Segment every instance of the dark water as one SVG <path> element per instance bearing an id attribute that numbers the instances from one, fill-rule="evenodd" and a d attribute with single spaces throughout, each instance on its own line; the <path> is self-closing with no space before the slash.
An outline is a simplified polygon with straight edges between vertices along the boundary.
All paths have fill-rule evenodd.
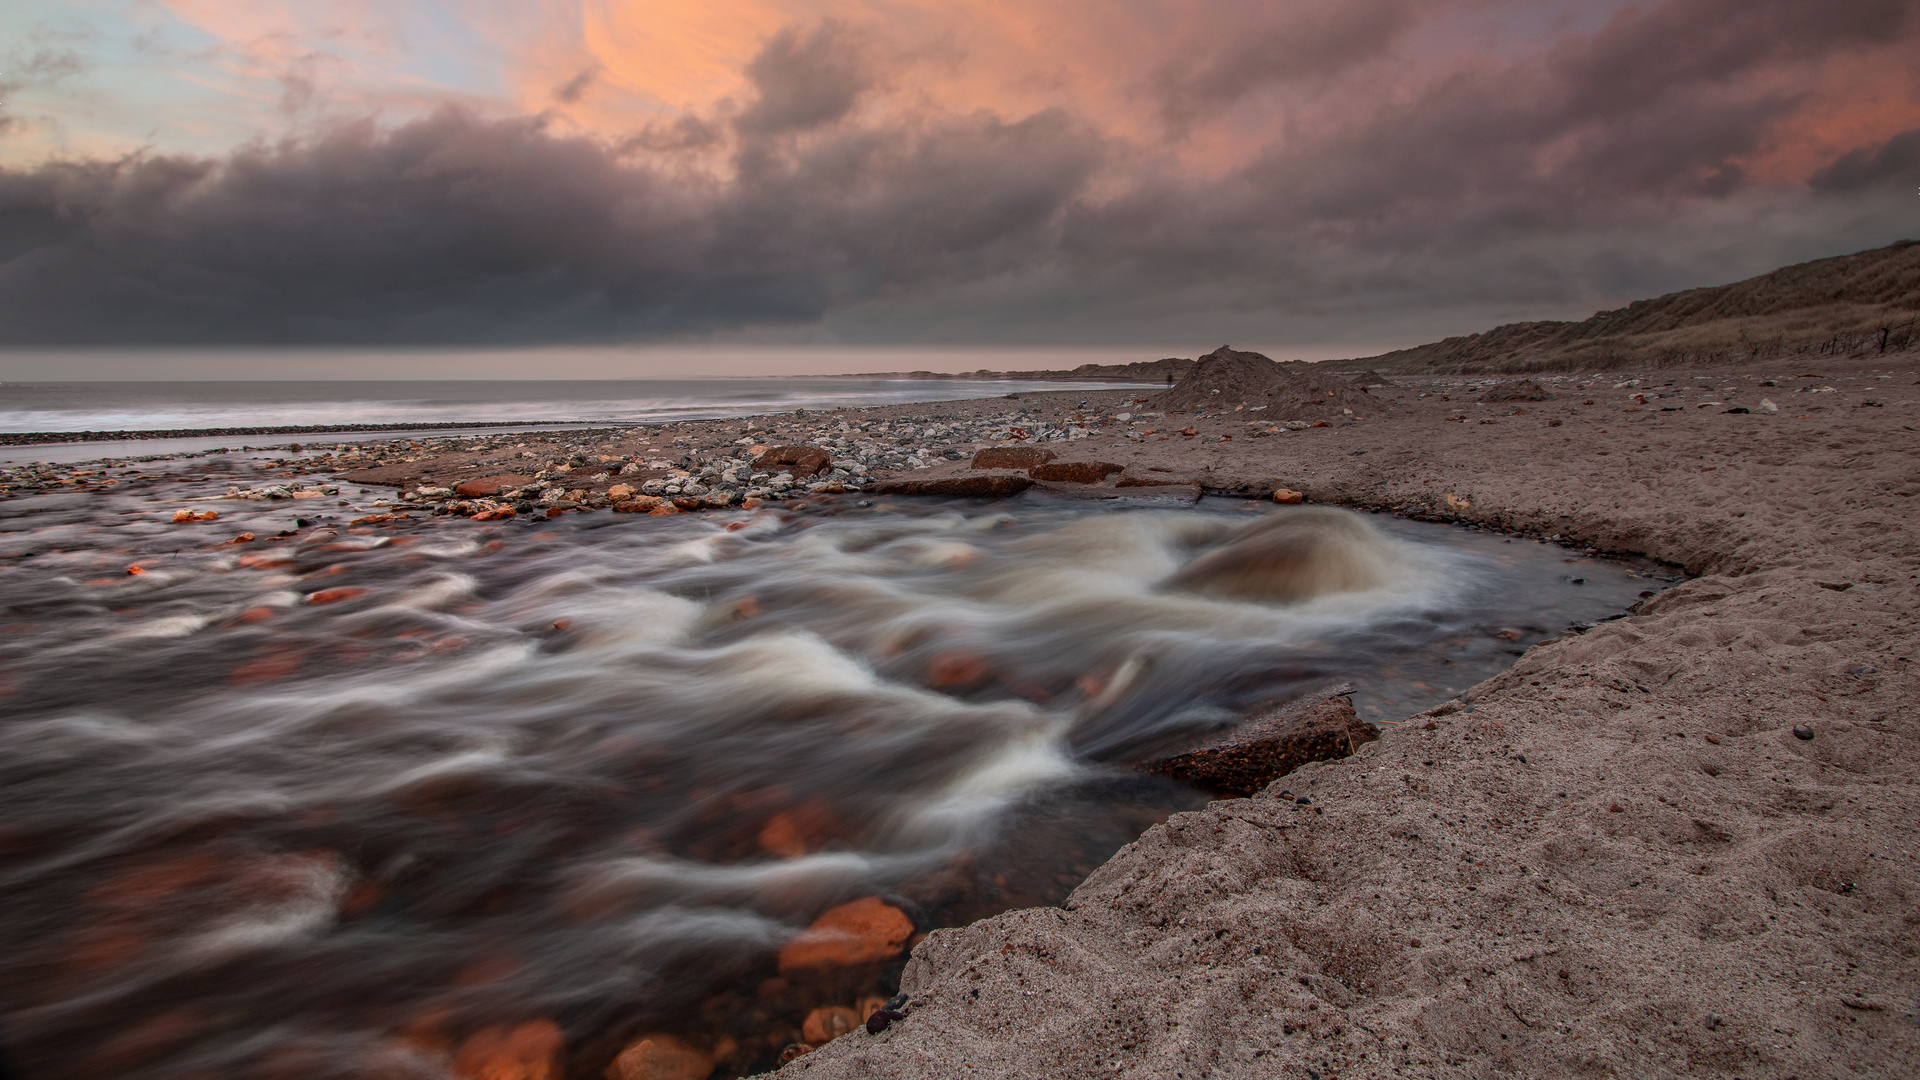
<path id="1" fill-rule="evenodd" d="M 717 1076 L 772 1066 L 811 1009 L 891 992 L 896 961 L 781 973 L 775 957 L 800 929 L 831 906 L 879 896 L 923 930 L 1061 898 L 1094 866 L 1149 825 L 1206 796 L 1124 767 L 1143 749 L 1340 677 L 1355 681 L 1362 712 L 1389 721 L 1461 691 L 1572 621 L 1608 616 L 1658 584 L 1637 569 L 1462 530 L 1347 515 L 1371 585 L 1288 602 L 1169 588 L 1195 559 L 1245 543 L 1247 527 L 1301 511 L 1230 504 L 1175 510 L 1018 500 L 993 505 L 836 501 L 804 510 L 658 518 L 593 513 L 533 524 L 440 521 L 350 528 L 333 501 L 179 503 L 226 487 L 235 456 L 113 472 L 115 490 L 0 502 L 0 978 L 0 1027 L 26 1077 L 443 1077 L 484 1032 L 538 1023 L 562 1034 L 568 1075 L 595 1076 L 630 1038 L 665 1031 L 718 1058 Z M 217 508 L 217 522 L 171 524 L 179 506 Z"/>

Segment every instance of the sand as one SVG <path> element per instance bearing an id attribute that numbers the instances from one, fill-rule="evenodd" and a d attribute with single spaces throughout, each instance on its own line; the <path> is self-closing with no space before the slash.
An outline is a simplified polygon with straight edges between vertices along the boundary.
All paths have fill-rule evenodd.
<path id="1" fill-rule="evenodd" d="M 1920 729 L 1913 672 L 1919 555 L 1913 498 L 1920 490 L 1920 355 L 1782 371 L 1662 372 L 1635 388 L 1546 381 L 1555 401 L 1478 406 L 1462 387 L 1410 379 L 1375 393 L 1379 416 L 1251 439 L 1245 413 L 1147 422 L 1196 428 L 1196 436 L 1079 439 L 1062 459 L 1113 459 L 1134 474 L 1190 477 L 1216 489 L 1287 486 L 1321 503 L 1448 517 L 1604 551 L 1650 554 L 1699 575 L 1622 619 L 1531 648 L 1512 669 L 1341 760 L 1297 771 L 1261 793 L 1172 818 L 1117 854 L 1057 909 L 1019 910 L 926 937 L 907 964 L 908 1016 L 877 1036 L 858 1029 L 785 1067 L 782 1076 L 863 1077 L 1883 1076 L 1920 1075 Z M 1779 413 L 1728 414 L 1768 397 Z M 1074 395 L 1110 410 L 1127 395 Z"/>

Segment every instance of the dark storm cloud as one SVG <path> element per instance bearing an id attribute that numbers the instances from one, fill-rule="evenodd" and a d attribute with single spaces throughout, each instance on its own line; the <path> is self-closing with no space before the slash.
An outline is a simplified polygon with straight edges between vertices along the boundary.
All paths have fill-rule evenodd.
<path id="1" fill-rule="evenodd" d="M 596 141 L 553 135 L 535 121 L 485 121 L 456 109 L 384 133 L 366 124 L 343 128 L 316 142 L 250 149 L 218 162 L 166 157 L 54 165 L 0 179 L 0 330 L 12 341 L 376 341 L 603 339 L 703 331 L 764 322 L 805 322 L 880 291 L 972 276 L 1043 253 L 1051 219 L 1082 187 L 1099 158 L 1099 142 L 1056 112 L 1012 123 L 977 117 L 910 133 L 849 131 L 783 156 L 760 153 L 758 168 L 729 185 L 708 185 L 622 161 Z"/>
<path id="2" fill-rule="evenodd" d="M 1264 87 L 1328 75 L 1382 54 L 1414 24 L 1414 9 L 1409 0 L 1356 0 L 1245 34 L 1204 56 L 1166 65 L 1153 83 L 1164 121 L 1174 133 L 1183 133 L 1193 122 L 1233 105 Z"/>
<path id="3" fill-rule="evenodd" d="M 1811 177 L 1810 183 L 1818 192 L 1849 193 L 1884 187 L 1902 187 L 1910 191 L 1920 190 L 1920 128 L 1898 134 L 1877 148 L 1859 148 L 1849 152 Z"/>
<path id="4" fill-rule="evenodd" d="M 843 25 L 828 20 L 805 35 L 790 27 L 776 35 L 745 71 L 757 91 L 757 100 L 733 121 L 742 134 L 751 137 L 803 131 L 840 120 L 852 110 L 860 95 L 872 86 L 872 74 L 864 61 L 860 41 Z"/>
<path id="5" fill-rule="evenodd" d="M 1748 165 L 1805 102 L 1807 83 L 1786 76 L 1915 35 L 1914 4 L 1871 0 L 1817 13 L 1798 0 L 1674 0 L 1623 14 L 1532 57 L 1481 59 L 1349 107 L 1340 121 L 1250 147 L 1243 166 L 1202 174 L 1175 168 L 1159 147 L 1121 144 L 1060 109 L 1016 117 L 934 111 L 884 96 L 911 77 L 870 40 L 833 21 L 774 35 L 747 69 L 753 97 L 736 107 L 660 122 L 616 143 L 558 133 L 539 118 L 496 120 L 453 109 L 401 126 L 347 125 L 307 140 L 249 147 L 217 161 L 156 155 L 0 170 L 0 340 L 16 342 L 369 342 L 625 340 L 814 322 L 888 303 L 983 341 L 1005 329 L 970 305 L 989 297 L 1038 334 L 1112 340 L 1139 336 L 1170 310 L 1365 320 L 1369 311 L 1462 303 L 1561 304 L 1602 293 L 1615 300 L 1764 269 L 1794 230 L 1815 234 L 1820 202 L 1914 175 L 1920 131 L 1852 150 L 1802 186 L 1759 187 Z M 1161 68 L 1152 105 L 1172 127 L 1301 80 L 1338 80 L 1406 35 L 1409 6 L 1380 0 L 1201 52 L 1188 66 Z M 1688 232 L 1700 208 L 1722 207 L 1737 235 Z M 1897 238 L 1890 232 L 1827 241 L 1863 247 Z M 1726 273 L 1727 250 L 1763 253 Z M 556 93 L 587 92 L 586 72 Z"/>
<path id="6" fill-rule="evenodd" d="M 1647 12 L 1630 9 L 1593 34 L 1562 42 L 1549 58 L 1484 65 L 1460 71 L 1392 109 L 1376 109 L 1315 140 L 1298 137 L 1268 149 L 1242 171 L 1205 186 L 1177 180 L 1139 185 L 1103 205 L 1081 205 L 1069 218 L 1066 245 L 1089 264 L 1178 266 L 1184 275 L 1264 276 L 1279 289 L 1311 295 L 1382 283 L 1445 261 L 1458 275 L 1525 291 L 1543 280 L 1543 263 L 1576 268 L 1590 253 L 1606 260 L 1604 234 L 1636 242 L 1701 205 L 1750 188 L 1741 160 L 1760 149 L 1768 132 L 1802 105 L 1800 95 L 1777 90 L 1769 76 L 1788 60 L 1801 66 L 1913 31 L 1912 5 L 1872 0 L 1828 20 L 1794 0 L 1678 0 Z M 1556 241 L 1564 246 L 1549 260 L 1541 252 Z"/>

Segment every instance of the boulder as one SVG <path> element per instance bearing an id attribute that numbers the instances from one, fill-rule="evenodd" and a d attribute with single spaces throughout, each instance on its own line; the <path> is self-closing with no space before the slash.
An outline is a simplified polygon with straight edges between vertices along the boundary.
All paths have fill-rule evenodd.
<path id="1" fill-rule="evenodd" d="M 1124 466 L 1115 463 L 1096 461 L 1078 461 L 1066 462 L 1056 461 L 1042 464 L 1029 469 L 1029 474 L 1034 480 L 1088 484 L 1100 483 L 1106 476 L 1123 471 Z"/>
<path id="2" fill-rule="evenodd" d="M 497 474 L 463 481 L 454 487 L 455 494 L 467 498 L 492 497 L 504 490 L 523 486 L 533 481 L 533 477 L 519 474 Z"/>
<path id="3" fill-rule="evenodd" d="M 1223 795 L 1244 796 L 1254 794 L 1278 778 L 1305 764 L 1349 756 L 1365 743 L 1379 738 L 1376 729 L 1359 718 L 1347 696 L 1317 696 L 1250 717 L 1230 732 L 1183 751 L 1138 764 L 1139 770 L 1164 775 Z"/>
<path id="4" fill-rule="evenodd" d="M 828 452 L 817 447 L 798 445 L 772 446 L 754 460 L 753 467 L 755 471 L 775 472 L 788 471 L 798 480 L 831 470 L 831 457 Z"/>
<path id="5" fill-rule="evenodd" d="M 672 1035 L 649 1034 L 626 1046 L 605 1071 L 606 1080 L 705 1080 L 714 1069 L 714 1058 Z"/>
<path id="6" fill-rule="evenodd" d="M 984 448 L 975 452 L 971 464 L 974 469 L 1030 469 L 1052 462 L 1057 455 L 1052 451 L 1038 447 L 1017 446 Z"/>
<path id="7" fill-rule="evenodd" d="M 902 952 L 913 931 L 913 924 L 904 912 L 874 897 L 868 897 L 829 909 L 780 950 L 778 964 L 780 972 L 835 967 L 847 967 L 890 959 Z"/>
<path id="8" fill-rule="evenodd" d="M 868 487 L 869 492 L 881 495 L 913 495 L 959 497 L 1005 497 L 1019 494 L 1032 485 L 1033 481 L 1027 477 L 1003 474 L 978 475 L 919 480 L 896 480 L 879 482 Z"/>

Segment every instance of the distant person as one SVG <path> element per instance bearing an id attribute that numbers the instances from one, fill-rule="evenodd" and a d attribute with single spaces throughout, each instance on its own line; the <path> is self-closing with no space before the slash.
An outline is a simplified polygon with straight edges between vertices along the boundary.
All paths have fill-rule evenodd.
<path id="1" fill-rule="evenodd" d="M 1169 371 L 1166 377 L 1167 386 L 1170 388 L 1174 385 L 1174 375 Z"/>

